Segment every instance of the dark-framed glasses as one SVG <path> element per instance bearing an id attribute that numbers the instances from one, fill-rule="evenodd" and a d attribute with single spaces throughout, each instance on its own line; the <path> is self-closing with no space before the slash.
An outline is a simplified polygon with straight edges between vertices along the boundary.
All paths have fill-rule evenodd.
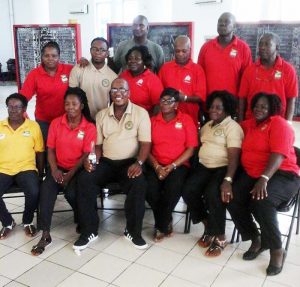
<path id="1" fill-rule="evenodd" d="M 23 107 L 22 105 L 11 106 L 13 105 L 8 105 L 7 107 L 8 111 L 20 111 L 24 108 Z"/>
<path id="2" fill-rule="evenodd" d="M 175 99 L 160 99 L 160 103 L 166 105 L 171 105 L 175 103 Z"/>

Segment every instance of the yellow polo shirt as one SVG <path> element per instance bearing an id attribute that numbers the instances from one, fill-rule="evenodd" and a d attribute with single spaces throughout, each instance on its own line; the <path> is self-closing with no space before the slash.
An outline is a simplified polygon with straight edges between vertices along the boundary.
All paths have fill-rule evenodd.
<path id="1" fill-rule="evenodd" d="M 44 147 L 42 134 L 39 125 L 34 121 L 26 119 L 22 125 L 16 130 L 13 130 L 10 126 L 7 119 L 0 122 L 0 172 L 9 175 L 14 175 L 20 172 L 30 170 L 37 170 L 36 165 L 36 152 L 44 152 Z"/>
<path id="2" fill-rule="evenodd" d="M 208 168 L 215 168 L 229 165 L 228 164 L 228 155 L 227 148 L 235 147 L 236 148 L 241 148 L 242 141 L 244 137 L 243 131 L 239 124 L 233 120 L 229 115 L 220 123 L 212 127 L 212 121 L 210 121 L 203 126 L 200 131 L 200 136 L 201 146 L 198 154 L 199 158 L 199 162 Z"/>
<path id="3" fill-rule="evenodd" d="M 119 122 L 114 115 L 113 103 L 110 107 L 99 112 L 96 117 L 97 135 L 97 145 L 103 145 L 103 156 L 113 160 L 121 160 L 136 157 L 139 149 L 139 142 L 151 142 L 151 125 L 149 116 L 146 110 L 134 104 L 129 101 L 125 112 Z"/>
<path id="4" fill-rule="evenodd" d="M 106 64 L 100 69 L 96 69 L 92 62 L 89 62 L 89 65 L 81 69 L 79 65 L 75 65 L 70 73 L 69 82 L 69 87 L 79 87 L 85 91 L 88 101 L 88 103 L 92 117 L 95 118 L 96 114 L 101 110 L 108 107 L 110 102 L 110 98 L 109 93 L 111 86 L 112 81 L 118 77 Z"/>

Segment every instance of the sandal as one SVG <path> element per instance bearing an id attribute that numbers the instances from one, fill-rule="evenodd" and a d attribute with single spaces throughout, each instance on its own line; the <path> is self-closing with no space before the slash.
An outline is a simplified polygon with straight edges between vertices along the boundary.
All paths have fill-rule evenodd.
<path id="1" fill-rule="evenodd" d="M 165 237 L 171 237 L 175 234 L 173 232 L 173 227 L 172 220 L 168 225 L 167 231 L 165 235 L 167 236 Z"/>
<path id="2" fill-rule="evenodd" d="M 216 237 L 212 243 L 211 244 L 207 251 L 205 252 L 205 256 L 210 257 L 215 257 L 219 256 L 227 245 L 228 243 L 226 239 L 224 240 L 220 240 Z"/>
<path id="3" fill-rule="evenodd" d="M 38 243 L 37 245 L 34 245 L 31 251 L 31 254 L 35 256 L 41 255 L 44 252 L 46 248 L 47 247 L 51 244 L 52 240 L 51 237 L 42 237 Z"/>
<path id="4" fill-rule="evenodd" d="M 213 241 L 214 240 L 214 236 L 211 236 L 205 233 L 200 237 L 200 238 L 197 243 L 200 247 L 205 248 L 209 247 Z"/>
<path id="5" fill-rule="evenodd" d="M 154 233 L 154 237 L 153 238 L 154 242 L 161 242 L 165 236 L 165 233 L 160 232 L 157 228 Z"/>

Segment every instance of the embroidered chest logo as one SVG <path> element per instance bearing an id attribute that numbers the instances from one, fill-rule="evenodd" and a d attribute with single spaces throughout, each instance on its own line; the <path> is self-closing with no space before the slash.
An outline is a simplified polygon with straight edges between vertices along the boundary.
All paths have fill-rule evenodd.
<path id="1" fill-rule="evenodd" d="M 143 79 L 139 79 L 136 83 L 138 86 L 142 86 L 143 84 Z"/>
<path id="2" fill-rule="evenodd" d="M 102 82 L 102 86 L 105 87 L 109 87 L 110 85 L 110 81 L 107 79 L 103 79 Z"/>
<path id="3" fill-rule="evenodd" d="M 225 137 L 224 132 L 222 128 L 219 128 L 214 131 L 214 136 L 224 137 L 224 135 Z"/>
<path id="4" fill-rule="evenodd" d="M 187 75 L 184 79 L 183 81 L 186 83 L 190 84 L 191 82 L 191 76 L 189 75 Z"/>
<path id="5" fill-rule="evenodd" d="M 265 130 L 267 128 L 267 124 L 266 124 L 261 127 L 261 131 Z"/>
<path id="6" fill-rule="evenodd" d="M 1 133 L 0 134 L 0 140 L 2 140 L 7 136 L 5 134 Z"/>
<path id="7" fill-rule="evenodd" d="M 68 79 L 67 75 L 63 74 L 61 75 L 61 79 L 63 83 L 67 83 L 68 81 Z"/>
<path id="8" fill-rule="evenodd" d="M 125 123 L 125 129 L 127 130 L 131 130 L 133 127 L 133 122 L 131 121 L 129 121 Z"/>
<path id="9" fill-rule="evenodd" d="M 29 137 L 31 135 L 30 131 L 25 131 L 21 134 L 25 137 Z"/>
<path id="10" fill-rule="evenodd" d="M 85 132 L 80 130 L 79 131 L 77 135 L 77 138 L 81 140 L 84 138 Z"/>
<path id="11" fill-rule="evenodd" d="M 237 56 L 238 52 L 237 50 L 232 48 L 230 52 L 230 57 L 235 58 Z"/>
<path id="12" fill-rule="evenodd" d="M 175 124 L 175 128 L 178 129 L 182 129 L 183 125 L 181 122 L 176 122 Z"/>
<path id="13" fill-rule="evenodd" d="M 276 70 L 274 75 L 274 79 L 277 79 L 275 80 L 281 79 L 282 75 L 282 72 L 277 70 Z"/>

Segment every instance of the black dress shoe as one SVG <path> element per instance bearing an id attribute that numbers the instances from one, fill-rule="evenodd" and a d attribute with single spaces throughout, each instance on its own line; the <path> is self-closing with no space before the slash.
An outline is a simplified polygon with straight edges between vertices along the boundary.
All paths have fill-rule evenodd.
<path id="1" fill-rule="evenodd" d="M 266 250 L 266 249 L 261 247 L 259 250 L 255 251 L 249 251 L 251 250 L 246 251 L 243 255 L 243 260 L 244 260 L 248 261 L 253 260 L 260 254 Z"/>
<path id="2" fill-rule="evenodd" d="M 267 277 L 268 276 L 273 276 L 279 274 L 282 270 L 286 256 L 286 251 L 284 251 L 282 259 L 282 262 L 281 266 L 276 266 L 269 264 L 269 265 L 266 270 Z"/>

